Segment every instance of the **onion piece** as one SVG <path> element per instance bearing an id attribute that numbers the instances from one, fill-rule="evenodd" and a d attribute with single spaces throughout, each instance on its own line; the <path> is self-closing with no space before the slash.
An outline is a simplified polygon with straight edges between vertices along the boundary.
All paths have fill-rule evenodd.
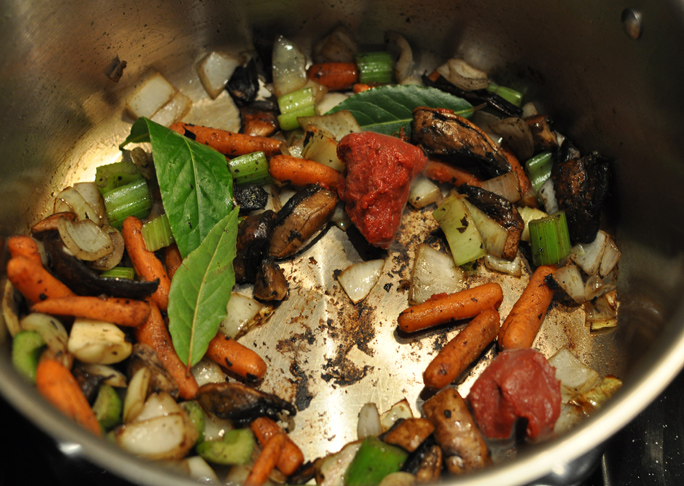
<path id="1" fill-rule="evenodd" d="M 47 346 L 49 355 L 58 360 L 70 370 L 74 360 L 73 355 L 69 353 L 68 346 L 69 337 L 65 328 L 61 322 L 56 318 L 46 314 L 36 313 L 32 313 L 21 319 L 20 326 L 22 330 L 35 331 L 39 333 Z"/>
<path id="2" fill-rule="evenodd" d="M 469 202 L 464 198 L 463 200 L 484 242 L 487 253 L 500 258 L 502 257 L 504 249 L 508 236 L 507 230 L 497 222 L 481 210 Z"/>
<path id="3" fill-rule="evenodd" d="M 382 427 L 380 421 L 380 416 L 375 403 L 366 403 L 361 409 L 359 413 L 359 419 L 357 425 L 357 429 L 358 439 L 363 439 L 369 436 L 379 436 L 382 432 Z"/>
<path id="4" fill-rule="evenodd" d="M 483 189 L 496 194 L 506 199 L 511 202 L 516 202 L 520 200 L 521 194 L 519 180 L 517 174 L 513 171 L 511 171 L 482 182 L 480 185 Z"/>
<path id="5" fill-rule="evenodd" d="M 609 275 L 616 267 L 621 255 L 621 253 L 617 247 L 613 239 L 607 236 L 607 239 L 603 255 L 601 259 L 599 270 L 599 275 L 603 277 Z"/>
<path id="6" fill-rule="evenodd" d="M 2 316 L 0 326 L 4 326 L 8 331 L 11 337 L 13 337 L 22 330 L 19 319 L 19 306 L 23 299 L 21 295 L 6 277 L 2 277 L 1 283 L 3 292 L 2 299 Z M 3 332 L 3 337 L 0 341 L 4 343 L 5 336 Z"/>
<path id="7" fill-rule="evenodd" d="M 332 215 L 330 221 L 336 225 L 341 231 L 346 231 L 353 226 L 351 219 L 345 210 L 345 206 L 343 202 L 338 202 Z"/>
<path id="8" fill-rule="evenodd" d="M 384 477 L 377 486 L 412 486 L 416 484 L 416 477 L 412 474 L 408 472 L 402 471 L 391 473 Z"/>
<path id="9" fill-rule="evenodd" d="M 248 331 L 252 327 L 265 319 L 272 312 L 270 308 L 251 298 L 232 292 L 226 308 L 226 316 L 219 326 L 219 331 L 231 338 L 236 338 Z"/>
<path id="10" fill-rule="evenodd" d="M 523 119 L 514 117 L 509 117 L 490 124 L 490 128 L 493 132 L 502 136 L 504 141 L 511 149 L 520 160 L 528 160 L 534 153 L 534 140 L 529 127 Z"/>
<path id="11" fill-rule="evenodd" d="M 580 272 L 577 266 L 569 262 L 568 264 L 557 269 L 553 274 L 554 281 L 565 291 L 567 295 L 577 303 L 582 303 L 586 300 L 585 295 L 585 285 Z"/>
<path id="12" fill-rule="evenodd" d="M 352 133 L 358 133 L 362 131 L 360 126 L 349 110 L 342 110 L 332 114 L 298 118 L 300 125 L 306 130 L 310 126 L 314 126 L 328 131 L 339 141 L 345 136 Z"/>
<path id="13" fill-rule="evenodd" d="M 394 76 L 397 82 L 402 83 L 405 79 L 409 77 L 412 71 L 414 63 L 412 50 L 409 43 L 403 36 L 396 32 L 392 31 L 388 31 L 385 35 L 385 41 L 388 46 L 388 50 L 395 57 Z"/>
<path id="14" fill-rule="evenodd" d="M 282 36 L 278 36 L 274 42 L 272 59 L 273 85 L 275 95 L 279 98 L 284 95 L 302 88 L 307 82 L 306 71 L 306 56 L 291 42 Z"/>
<path id="15" fill-rule="evenodd" d="M 409 189 L 408 202 L 413 206 L 420 209 L 436 202 L 442 198 L 442 194 L 440 188 L 423 174 L 416 176 Z"/>
<path id="16" fill-rule="evenodd" d="M 539 109 L 536 103 L 531 101 L 526 103 L 522 106 L 522 117 L 523 119 L 528 117 L 535 116 L 539 114 Z"/>
<path id="17" fill-rule="evenodd" d="M 470 121 L 476 125 L 485 132 L 485 133 L 497 146 L 501 145 L 503 138 L 502 136 L 495 133 L 490 129 L 490 125 L 501 120 L 501 117 L 491 113 L 481 110 L 477 110 L 471 115 Z"/>
<path id="18" fill-rule="evenodd" d="M 436 69 L 443 77 L 456 86 L 466 91 L 484 89 L 489 86 L 489 81 L 486 73 L 475 68 L 470 65 L 462 59 L 450 59 L 444 64 Z"/>
<path id="19" fill-rule="evenodd" d="M 165 392 L 161 392 L 157 393 L 153 393 L 149 395 L 140 413 L 132 422 L 140 422 L 159 417 L 167 416 L 172 414 L 183 413 L 184 411 L 173 398 L 172 396 Z"/>
<path id="20" fill-rule="evenodd" d="M 209 126 L 236 133 L 240 131 L 241 127 L 241 113 L 230 94 L 224 90 L 219 95 L 216 99 L 210 102 L 201 103 L 196 102 L 188 113 L 182 118 L 185 122 L 197 125 Z"/>
<path id="21" fill-rule="evenodd" d="M 513 260 L 511 261 L 501 258 L 499 258 L 489 254 L 485 255 L 484 260 L 485 265 L 488 269 L 509 275 L 518 277 L 522 275 L 523 264 L 520 253 L 518 252 Z"/>
<path id="22" fill-rule="evenodd" d="M 383 432 L 388 430 L 399 420 L 413 418 L 413 414 L 410 407 L 409 401 L 405 398 L 396 403 L 388 410 L 379 416 Z"/>
<path id="23" fill-rule="evenodd" d="M 124 374 L 111 366 L 99 364 L 79 363 L 84 372 L 90 375 L 100 376 L 104 378 L 102 382 L 116 388 L 125 388 L 127 385 L 127 380 Z"/>
<path id="24" fill-rule="evenodd" d="M 86 363 L 109 364 L 119 363 L 129 357 L 132 352 L 132 343 L 127 340 L 126 334 L 118 327 L 112 323 L 82 318 L 77 318 L 72 325 L 68 341 L 68 350 L 78 360 Z"/>
<path id="25" fill-rule="evenodd" d="M 462 269 L 456 266 L 453 257 L 422 243 L 417 250 L 411 276 L 409 291 L 409 304 L 414 305 L 423 303 L 433 295 L 441 293 L 454 293 L 463 289 L 465 277 Z"/>
<path id="26" fill-rule="evenodd" d="M 228 431 L 233 430 L 233 423 L 227 419 L 221 419 L 209 413 L 205 413 L 205 420 L 204 439 L 205 441 L 222 439 Z"/>
<path id="27" fill-rule="evenodd" d="M 555 376 L 560 382 L 562 403 L 567 403 L 572 397 L 590 390 L 600 382 L 600 378 L 597 372 L 585 365 L 566 348 L 562 348 L 548 360 L 550 365 L 556 369 Z"/>
<path id="28" fill-rule="evenodd" d="M 73 184 L 73 188 L 80 193 L 86 202 L 95 213 L 100 220 L 100 224 L 107 224 L 106 212 L 103 198 L 95 182 L 81 182 Z"/>
<path id="29" fill-rule="evenodd" d="M 550 215 L 555 213 L 559 210 L 552 179 L 548 178 L 542 185 L 539 190 L 538 194 L 543 203 L 545 211 Z"/>
<path id="30" fill-rule="evenodd" d="M 170 101 L 178 90 L 159 73 L 155 72 L 140 86 L 126 102 L 126 108 L 134 118 L 145 117 L 150 117 Z"/>
<path id="31" fill-rule="evenodd" d="M 585 303 L 585 316 L 586 320 L 590 325 L 590 329 L 593 331 L 604 329 L 615 328 L 617 325 L 617 315 L 619 304 L 616 297 L 616 291 L 613 290 L 598 297 L 594 300 Z"/>
<path id="32" fill-rule="evenodd" d="M 608 235 L 602 231 L 598 231 L 595 239 L 591 243 L 585 244 L 578 244 L 573 247 L 571 251 L 571 258 L 587 275 L 592 276 L 597 274 L 601 263 L 608 239 Z"/>
<path id="33" fill-rule="evenodd" d="M 349 95 L 341 92 L 328 92 L 321 101 L 316 103 L 316 112 L 324 114 L 326 113 L 338 105 L 349 97 Z"/>
<path id="34" fill-rule="evenodd" d="M 55 196 L 54 213 L 69 212 L 74 213 L 79 221 L 84 220 L 89 220 L 98 226 L 101 224 L 102 220 L 97 211 L 91 206 L 80 192 L 70 185 Z"/>
<path id="35" fill-rule="evenodd" d="M 66 218 L 60 218 L 57 225 L 60 236 L 67 249 L 79 259 L 87 261 L 94 261 L 99 259 L 110 253 L 114 250 L 114 246 L 110 237 L 98 226 L 92 220 L 71 221 Z"/>
<path id="36" fill-rule="evenodd" d="M 359 46 L 351 31 L 343 25 L 340 25 L 327 35 L 313 47 L 313 55 L 315 62 L 319 63 L 328 62 L 354 62 L 356 53 L 358 52 Z"/>
<path id="37" fill-rule="evenodd" d="M 550 216 L 545 212 L 538 209 L 526 206 L 522 207 L 518 207 L 518 211 L 524 223 L 524 229 L 521 235 L 521 241 L 530 241 L 529 230 L 529 223 L 535 220 L 544 218 Z"/>
<path id="38" fill-rule="evenodd" d="M 152 460 L 178 460 L 184 457 L 194 445 L 198 435 L 196 430 L 184 412 L 154 418 L 146 421 L 130 423 L 116 429 L 114 437 L 117 443 L 124 449 L 140 457 Z"/>
<path id="39" fill-rule="evenodd" d="M 175 122 L 183 118 L 190 110 L 192 106 L 192 100 L 188 97 L 179 91 L 172 97 L 172 99 L 156 112 L 150 119 L 159 124 L 167 127 L 171 125 Z"/>
<path id="40" fill-rule="evenodd" d="M 200 455 L 186 458 L 181 462 L 181 466 L 185 468 L 190 477 L 200 482 L 213 484 L 214 483 L 218 484 L 219 481 L 215 471 L 213 469 Z"/>
<path id="41" fill-rule="evenodd" d="M 236 68 L 241 64 L 241 60 L 233 56 L 217 51 L 212 51 L 202 59 L 198 66 L 198 73 L 201 81 L 207 93 L 212 99 L 216 99 L 223 90 L 233 74 Z"/>
<path id="42" fill-rule="evenodd" d="M 311 125 L 307 125 L 305 130 L 304 141 L 304 145 L 302 153 L 303 158 L 317 162 L 332 168 L 340 172 L 344 171 L 345 165 L 337 155 L 337 141 L 334 135 L 330 132 L 322 128 Z"/>
<path id="43" fill-rule="evenodd" d="M 378 259 L 357 263 L 348 267 L 337 276 L 338 281 L 353 303 L 356 304 L 365 298 L 373 288 L 379 279 L 385 263 L 384 259 Z"/>
<path id="44" fill-rule="evenodd" d="M 106 225 L 101 228 L 110 239 L 113 246 L 112 251 L 103 257 L 99 259 L 89 262 L 89 266 L 95 270 L 106 271 L 116 267 L 121 261 L 123 257 L 125 246 L 122 234 L 117 229 L 107 225 Z"/>
<path id="45" fill-rule="evenodd" d="M 126 391 L 126 395 L 124 400 L 123 413 L 123 423 L 129 423 L 135 420 L 138 415 L 142 412 L 147 396 L 152 373 L 148 367 L 142 366 L 135 373 L 129 381 L 129 385 Z"/>
<path id="46" fill-rule="evenodd" d="M 191 368 L 191 372 L 199 386 L 209 383 L 221 383 L 226 381 L 226 376 L 219 364 L 212 360 L 204 358 Z"/>
<path id="47" fill-rule="evenodd" d="M 339 452 L 327 456 L 321 460 L 315 461 L 316 475 L 316 484 L 319 486 L 345 486 L 344 476 L 346 471 L 356 455 L 363 441 L 359 441 L 346 444 Z"/>

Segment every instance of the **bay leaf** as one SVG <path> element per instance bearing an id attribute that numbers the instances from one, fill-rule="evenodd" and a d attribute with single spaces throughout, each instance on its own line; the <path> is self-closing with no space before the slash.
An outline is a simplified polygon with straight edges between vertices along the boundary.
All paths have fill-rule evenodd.
<path id="1" fill-rule="evenodd" d="M 119 148 L 123 148 L 130 143 L 151 142 L 152 151 L 163 204 L 175 240 L 182 256 L 185 257 L 197 248 L 217 222 L 221 221 L 230 211 L 233 206 L 232 199 L 232 178 L 224 156 L 211 148 L 198 143 L 146 118 L 139 118 L 132 126 L 130 134 Z"/>
<path id="2" fill-rule="evenodd" d="M 200 245 L 185 258 L 173 278 L 170 291 L 168 312 L 169 320 L 169 329 L 175 350 L 185 365 L 194 366 L 206 353 L 209 343 L 217 333 L 219 325 L 226 315 L 226 306 L 230 298 L 232 289 L 235 283 L 235 276 L 232 263 L 236 253 L 236 245 L 239 208 L 234 208 L 231 212 L 215 225 Z"/>
<path id="3" fill-rule="evenodd" d="M 397 135 L 402 127 L 409 133 L 413 109 L 419 106 L 434 108 L 444 108 L 452 110 L 458 115 L 468 118 L 473 113 L 472 105 L 463 99 L 435 88 L 415 85 L 389 85 L 373 88 L 351 96 L 330 110 L 328 114 L 334 113 L 342 110 L 349 110 L 364 131 L 371 131 L 388 135 Z"/>

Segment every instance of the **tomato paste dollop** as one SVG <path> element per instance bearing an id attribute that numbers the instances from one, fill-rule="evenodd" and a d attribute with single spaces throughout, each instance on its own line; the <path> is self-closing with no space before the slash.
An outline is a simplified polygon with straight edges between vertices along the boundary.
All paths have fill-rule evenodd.
<path id="1" fill-rule="evenodd" d="M 338 156 L 346 165 L 346 176 L 338 189 L 339 198 L 344 201 L 347 214 L 355 225 L 370 244 L 383 248 L 389 247 L 400 224 L 402 212 L 408 199 L 409 186 L 414 177 L 422 171 L 427 162 L 427 158 L 420 148 L 391 136 L 370 132 L 347 134 L 338 144 L 337 150 Z"/>
<path id="2" fill-rule="evenodd" d="M 484 435 L 492 439 L 506 439 L 511 436 L 516 418 L 524 418 L 528 420 L 526 431 L 528 438 L 535 439 L 550 434 L 560 414 L 561 404 L 560 382 L 555 378 L 555 370 L 541 353 L 530 348 L 503 350 L 484 371 L 473 385 L 468 396 L 468 401 L 473 411 L 474 417 Z"/>

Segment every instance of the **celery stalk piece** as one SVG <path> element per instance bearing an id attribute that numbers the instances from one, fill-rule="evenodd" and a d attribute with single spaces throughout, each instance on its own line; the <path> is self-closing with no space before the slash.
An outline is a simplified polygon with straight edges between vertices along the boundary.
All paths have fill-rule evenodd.
<path id="1" fill-rule="evenodd" d="M 252 453 L 255 443 L 254 435 L 250 429 L 235 429 L 227 432 L 221 440 L 213 440 L 201 442 L 196 446 L 196 450 L 199 455 L 209 462 L 216 464 L 227 465 L 240 465 L 245 464 L 251 459 Z"/>
<path id="2" fill-rule="evenodd" d="M 115 389 L 109 385 L 104 383 L 100 385 L 96 399 L 92 407 L 95 414 L 101 426 L 104 430 L 108 430 L 121 423 L 121 416 L 123 407 L 121 399 Z"/>
<path id="3" fill-rule="evenodd" d="M 486 254 L 485 245 L 483 240 L 472 218 L 461 197 L 454 194 L 445 199 L 436 210 L 432 213 L 439 224 L 446 237 L 454 259 L 455 263 L 460 266 L 478 259 Z"/>
<path id="4" fill-rule="evenodd" d="M 125 279 L 133 280 L 135 277 L 135 272 L 134 268 L 130 267 L 122 267 L 118 266 L 106 271 L 101 273 L 101 277 Z"/>
<path id="5" fill-rule="evenodd" d="M 522 102 L 523 94 L 520 92 L 504 86 L 500 86 L 495 83 L 490 82 L 489 86 L 485 89 L 496 94 L 507 101 L 514 105 L 518 107 L 522 107 Z"/>
<path id="6" fill-rule="evenodd" d="M 36 372 L 40 356 L 46 343 L 39 332 L 30 330 L 23 330 L 15 335 L 12 344 L 12 363 L 19 374 L 29 382 L 35 383 L 36 379 Z"/>
<path id="7" fill-rule="evenodd" d="M 545 181 L 550 177 L 553 164 L 553 154 L 550 152 L 542 152 L 525 161 L 525 167 L 534 190 L 538 192 Z"/>
<path id="8" fill-rule="evenodd" d="M 106 211 L 110 225 L 120 230 L 124 220 L 131 215 L 142 218 L 148 215 L 152 205 L 152 200 L 149 191 L 147 183 L 144 179 L 140 179 L 125 185 L 114 189 L 104 194 L 103 195 Z"/>
<path id="9" fill-rule="evenodd" d="M 162 214 L 142 225 L 142 234 L 145 244 L 147 250 L 153 252 L 171 245 L 174 241 L 167 215 L 166 214 Z"/>
<path id="10" fill-rule="evenodd" d="M 559 264 L 565 260 L 570 255 L 571 247 L 565 212 L 561 211 L 547 217 L 535 220 L 529 223 L 530 240 L 532 251 L 533 262 L 536 266 L 540 265 Z"/>
<path id="11" fill-rule="evenodd" d="M 298 118 L 303 117 L 310 117 L 316 115 L 315 104 L 310 104 L 289 112 L 278 115 L 278 121 L 281 129 L 287 131 L 300 128 Z"/>
<path id="12" fill-rule="evenodd" d="M 372 486 L 376 485 L 386 476 L 392 473 L 399 471 L 408 457 L 408 453 L 399 447 L 390 445 L 383 442 L 378 438 L 374 436 L 368 436 L 364 440 L 356 455 L 349 466 L 344 477 L 344 482 L 345 486 Z"/>
<path id="13" fill-rule="evenodd" d="M 142 174 L 134 163 L 125 161 L 119 162 L 96 167 L 96 177 L 95 182 L 101 194 L 104 194 L 112 190 L 143 178 Z"/>
<path id="14" fill-rule="evenodd" d="M 360 53 L 356 55 L 356 61 L 359 74 L 359 82 L 363 84 L 386 84 L 392 82 L 394 64 L 390 52 L 379 51 L 381 52 Z"/>
<path id="15" fill-rule="evenodd" d="M 279 97 L 277 101 L 281 113 L 284 114 L 292 112 L 304 107 L 315 104 L 315 100 L 313 92 L 311 87 L 306 87 Z"/>
<path id="16" fill-rule="evenodd" d="M 206 420 L 205 418 L 204 411 L 196 400 L 190 400 L 179 403 L 185 411 L 198 433 L 198 438 L 196 444 L 204 441 Z"/>
<path id="17" fill-rule="evenodd" d="M 268 169 L 268 162 L 264 152 L 255 152 L 237 157 L 232 159 L 228 162 L 228 166 L 233 178 L 233 182 L 237 185 L 251 183 L 251 184 L 264 185 L 272 182 L 272 178 Z"/>

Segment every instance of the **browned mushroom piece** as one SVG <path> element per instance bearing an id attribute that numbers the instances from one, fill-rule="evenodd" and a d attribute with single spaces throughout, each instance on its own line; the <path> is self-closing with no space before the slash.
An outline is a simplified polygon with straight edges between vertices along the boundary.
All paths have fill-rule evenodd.
<path id="1" fill-rule="evenodd" d="M 556 135 L 551 126 L 551 119 L 546 115 L 536 115 L 524 118 L 531 132 L 534 143 L 534 149 L 535 153 L 543 151 L 552 151 L 558 149 L 558 143 Z"/>
<path id="2" fill-rule="evenodd" d="M 127 371 L 129 378 L 134 376 L 139 369 L 147 367 L 151 375 L 148 393 L 153 393 L 166 392 L 177 400 L 179 396 L 179 388 L 177 383 L 167 370 L 152 347 L 142 343 L 138 343 L 133 346 L 133 350 L 128 362 L 128 369 Z"/>
<path id="3" fill-rule="evenodd" d="M 266 416 L 277 421 L 283 412 L 287 412 L 291 416 L 296 415 L 296 410 L 293 405 L 277 396 L 257 390 L 237 382 L 209 383 L 200 387 L 197 396 L 197 400 L 205 411 L 219 418 L 232 420 L 236 426 L 240 427 L 249 423 L 258 417 Z"/>
<path id="4" fill-rule="evenodd" d="M 287 281 L 281 268 L 271 258 L 266 258 L 260 262 L 256 276 L 253 293 L 255 298 L 264 301 L 281 301 L 288 295 L 288 286 Z"/>
<path id="5" fill-rule="evenodd" d="M 433 444 L 426 449 L 419 466 L 414 475 L 417 483 L 433 483 L 440 479 L 443 462 L 443 456 L 441 448 L 437 445 Z"/>
<path id="6" fill-rule="evenodd" d="M 399 446 L 409 452 L 414 452 L 434 431 L 434 425 L 429 420 L 422 418 L 410 418 L 398 421 L 383 435 L 382 440 L 386 443 Z"/>
<path id="7" fill-rule="evenodd" d="M 483 468 L 491 463 L 490 455 L 484 439 L 470 413 L 464 400 L 454 388 L 446 388 L 425 402 L 423 406 L 423 412 L 426 418 L 432 422 L 435 427 L 434 437 L 443 452 L 448 470 L 454 474 L 458 474 Z"/>
<path id="8" fill-rule="evenodd" d="M 269 255 L 277 259 L 289 257 L 301 248 L 306 242 L 323 228 L 329 220 L 333 213 L 338 200 L 336 193 L 316 185 L 309 185 L 290 198 L 278 213 L 270 242 Z"/>
<path id="9" fill-rule="evenodd" d="M 271 235 L 276 215 L 273 211 L 268 210 L 256 215 L 251 215 L 241 221 L 238 227 L 238 233 L 236 247 L 236 256 L 233 263 L 237 283 L 247 282 L 252 283 L 256 282 L 256 275 L 262 261 L 268 250 Z"/>
<path id="10" fill-rule="evenodd" d="M 493 177 L 512 171 L 508 160 L 499 150 L 498 146 L 478 127 L 466 119 L 449 110 L 433 108 L 419 107 L 413 110 L 413 120 L 411 126 L 411 138 L 413 143 L 421 147 L 428 155 L 438 157 L 446 161 L 474 165 L 480 170 Z"/>
<path id="11" fill-rule="evenodd" d="M 478 187 L 465 184 L 458 188 L 459 192 L 467 196 L 469 202 L 478 208 L 504 228 L 507 232 L 507 238 L 504 247 L 502 258 L 511 261 L 516 257 L 521 236 L 524 229 L 524 223 L 514 204 L 502 197 L 496 194 Z"/>
<path id="12" fill-rule="evenodd" d="M 241 121 L 242 125 L 240 132 L 252 136 L 257 136 L 268 137 L 272 135 L 279 129 L 279 125 L 277 117 L 278 113 L 277 108 L 273 103 L 266 101 L 256 101 L 240 108 Z"/>

